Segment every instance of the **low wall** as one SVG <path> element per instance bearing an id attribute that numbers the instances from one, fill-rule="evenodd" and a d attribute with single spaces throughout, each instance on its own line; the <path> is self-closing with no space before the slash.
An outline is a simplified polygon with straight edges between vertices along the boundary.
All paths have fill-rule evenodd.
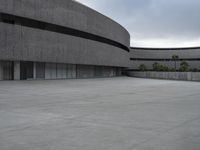
<path id="1" fill-rule="evenodd" d="M 161 79 L 178 80 L 195 81 L 200 81 L 200 72 L 155 72 L 151 71 L 145 72 L 134 71 L 130 71 L 129 70 L 128 75 L 132 77 L 145 78 Z"/>

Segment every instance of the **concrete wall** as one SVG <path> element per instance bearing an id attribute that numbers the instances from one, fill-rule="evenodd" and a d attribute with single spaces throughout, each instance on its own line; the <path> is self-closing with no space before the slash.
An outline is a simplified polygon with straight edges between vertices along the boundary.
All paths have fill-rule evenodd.
<path id="1" fill-rule="evenodd" d="M 200 58 L 200 47 L 182 48 L 168 48 L 170 49 L 165 48 L 161 49 L 163 48 L 157 49 L 159 48 L 136 48 L 132 47 L 130 53 L 131 57 L 136 58 L 156 58 L 154 59 L 163 58 L 171 58 L 173 54 L 174 55 L 178 55 L 180 59 L 181 58 Z"/>
<path id="2" fill-rule="evenodd" d="M 200 73 L 198 72 L 150 72 L 152 71 L 144 72 L 130 71 L 129 70 L 128 75 L 132 77 L 145 78 L 162 79 L 179 80 L 196 81 L 200 81 Z"/>
<path id="3" fill-rule="evenodd" d="M 27 61 L 61 63 L 73 64 L 92 65 L 111 66 L 122 67 L 130 67 L 129 53 L 123 49 L 112 45 L 82 38 L 59 33 L 17 25 L 13 25 L 1 22 L 0 23 L 0 60 Z M 71 0 L 50 0 L 46 1 L 24 0 L 0 0 L 0 12 L 21 16 L 59 25 L 76 29 L 90 33 L 113 40 L 129 48 L 130 40 L 129 34 L 121 25 L 99 13 L 89 8 Z"/>
<path id="4" fill-rule="evenodd" d="M 0 11 L 5 12 L 11 14 L 16 14 L 16 15 L 43 21 L 52 23 L 73 28 L 91 33 L 112 39 L 114 39 L 120 43 L 122 43 L 128 47 L 130 42 L 129 39 L 130 37 L 126 29 L 114 21 L 90 8 L 72 0 L 50 0 L 46 1 L 32 0 L 0 0 Z"/>
<path id="5" fill-rule="evenodd" d="M 0 80 L 3 80 L 3 69 L 1 61 L 0 62 Z"/>
<path id="6" fill-rule="evenodd" d="M 172 55 L 178 55 L 180 59 L 186 59 L 186 61 L 190 66 L 190 68 L 196 68 L 200 69 L 200 60 L 190 60 L 193 59 L 200 59 L 200 48 L 196 47 L 193 48 L 173 48 L 169 49 L 163 48 L 165 49 L 149 48 L 131 48 L 130 53 L 130 57 L 134 59 L 144 59 L 142 60 L 131 60 L 131 65 L 130 69 L 138 69 L 141 64 L 146 64 L 144 65 L 148 68 L 146 69 L 152 69 L 152 66 L 156 61 L 157 63 L 165 65 L 171 68 L 175 68 L 175 64 L 173 60 L 169 61 L 161 61 L 158 59 L 171 59 L 172 57 Z M 182 60 L 178 61 L 177 62 L 177 68 L 179 68 L 182 61 Z M 146 59 L 156 59 L 154 60 L 144 60 Z"/>

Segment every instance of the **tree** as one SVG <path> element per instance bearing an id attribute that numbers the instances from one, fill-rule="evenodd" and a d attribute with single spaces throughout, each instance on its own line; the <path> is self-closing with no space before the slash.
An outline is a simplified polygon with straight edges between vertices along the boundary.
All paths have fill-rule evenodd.
<path id="1" fill-rule="evenodd" d="M 200 72 L 200 70 L 197 68 L 192 68 L 188 70 L 191 72 Z"/>
<path id="2" fill-rule="evenodd" d="M 159 66 L 157 65 L 159 65 L 156 61 L 153 65 L 153 71 L 158 71 L 159 70 Z"/>
<path id="3" fill-rule="evenodd" d="M 185 61 L 183 61 L 182 63 L 181 61 L 180 67 L 180 71 L 186 72 L 186 70 L 187 72 L 189 68 L 189 64 Z"/>
<path id="4" fill-rule="evenodd" d="M 142 63 L 139 67 L 139 70 L 144 72 L 145 71 L 147 70 L 145 65 L 143 64 Z"/>
<path id="5" fill-rule="evenodd" d="M 174 55 L 173 54 L 172 59 L 175 63 L 175 70 L 177 70 L 177 61 L 179 58 L 179 56 L 178 55 Z"/>
<path id="6" fill-rule="evenodd" d="M 160 64 L 156 62 L 153 64 L 153 70 L 156 71 L 160 71 L 165 72 L 169 71 L 169 68 L 165 65 Z"/>

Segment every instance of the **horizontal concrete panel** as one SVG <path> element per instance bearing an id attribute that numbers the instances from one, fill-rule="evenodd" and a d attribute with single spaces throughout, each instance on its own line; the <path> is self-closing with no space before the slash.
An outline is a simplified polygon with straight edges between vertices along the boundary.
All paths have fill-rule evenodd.
<path id="1" fill-rule="evenodd" d="M 30 61 L 49 62 L 53 62 L 73 64 L 97 65 L 106 66 L 129 67 L 130 65 L 129 57 L 129 53 L 119 48 L 106 44 L 94 41 L 76 37 L 62 34 L 58 33 L 25 27 L 17 25 L 13 25 L 2 23 L 0 23 L 0 34 L 1 38 L 0 45 L 0 59 L 4 60 L 17 60 Z"/>
<path id="2" fill-rule="evenodd" d="M 129 47 L 130 41 L 130 36 L 128 32 L 120 25 L 114 21 L 107 17 L 83 5 L 72 0 L 50 0 L 46 1 L 28 0 L 0 0 L 0 12 L 2 12 L 16 15 L 25 17 L 39 20 L 64 26 L 73 28 L 91 33 L 112 39 L 114 39 L 119 42 Z"/>
<path id="3" fill-rule="evenodd" d="M 180 50 L 182 49 L 168 49 L 170 50 L 163 49 L 157 50 L 159 49 L 136 49 L 132 48 L 134 49 L 130 49 L 130 52 L 131 58 L 149 58 L 162 59 L 166 59 L 164 58 L 168 59 L 172 58 L 173 55 L 178 55 L 180 59 L 181 58 L 200 58 L 200 48 L 191 48 Z"/>

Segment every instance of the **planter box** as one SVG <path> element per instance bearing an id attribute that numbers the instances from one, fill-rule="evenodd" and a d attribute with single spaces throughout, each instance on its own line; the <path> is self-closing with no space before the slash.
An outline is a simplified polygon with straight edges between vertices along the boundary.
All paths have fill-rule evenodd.
<path id="1" fill-rule="evenodd" d="M 149 71 L 145 72 L 133 71 L 129 71 L 128 74 L 129 76 L 141 78 L 145 78 L 162 79 L 177 80 L 194 81 L 200 81 L 200 72 L 159 72 Z"/>

